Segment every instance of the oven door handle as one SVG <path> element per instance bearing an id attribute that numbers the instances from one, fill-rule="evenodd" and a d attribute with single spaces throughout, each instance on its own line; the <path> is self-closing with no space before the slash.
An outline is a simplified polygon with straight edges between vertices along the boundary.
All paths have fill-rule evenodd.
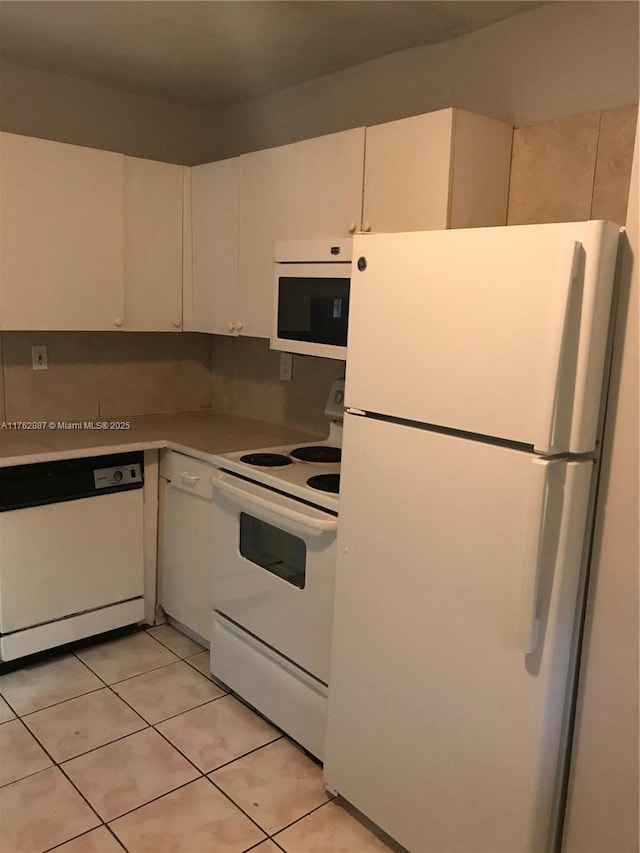
<path id="1" fill-rule="evenodd" d="M 303 528 L 310 533 L 318 535 L 324 532 L 336 532 L 338 521 L 334 516 L 318 517 L 307 514 L 302 511 L 292 509 L 274 501 L 263 498 L 250 492 L 241 486 L 230 482 L 222 471 L 216 471 L 211 475 L 212 486 L 222 494 L 232 498 L 235 502 L 255 507 L 270 515 L 271 517 L 284 519 Z"/>

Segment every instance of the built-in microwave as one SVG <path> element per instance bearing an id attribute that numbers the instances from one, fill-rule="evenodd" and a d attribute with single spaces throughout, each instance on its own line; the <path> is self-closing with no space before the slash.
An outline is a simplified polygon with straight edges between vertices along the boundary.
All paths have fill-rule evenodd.
<path id="1" fill-rule="evenodd" d="M 271 348 L 296 353 L 346 360 L 351 268 L 352 238 L 278 242 L 275 246 L 275 282 Z"/>

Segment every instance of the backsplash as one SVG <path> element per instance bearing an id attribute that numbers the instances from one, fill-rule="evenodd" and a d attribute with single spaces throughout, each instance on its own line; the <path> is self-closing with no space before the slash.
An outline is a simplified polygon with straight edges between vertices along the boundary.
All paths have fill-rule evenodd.
<path id="1" fill-rule="evenodd" d="M 213 407 L 219 411 L 312 431 L 322 435 L 328 433 L 328 422 L 323 413 L 330 386 L 333 381 L 344 376 L 345 362 L 336 360 L 294 355 L 292 382 L 279 381 L 279 368 L 280 352 L 269 350 L 269 341 L 253 338 L 213 336 Z"/>
<path id="2" fill-rule="evenodd" d="M 206 409 L 211 408 L 211 342 L 209 336 L 194 333 L 48 332 L 2 332 L 1 337 L 0 401 L 2 420 L 80 420 Z M 31 349 L 33 345 L 47 345 L 49 369 L 45 371 L 32 370 Z"/>
<path id="3" fill-rule="evenodd" d="M 590 113 L 567 119 L 518 128 L 514 132 L 508 210 L 508 225 L 604 219 L 624 225 L 626 217 L 638 107 L 632 105 L 602 112 Z"/>

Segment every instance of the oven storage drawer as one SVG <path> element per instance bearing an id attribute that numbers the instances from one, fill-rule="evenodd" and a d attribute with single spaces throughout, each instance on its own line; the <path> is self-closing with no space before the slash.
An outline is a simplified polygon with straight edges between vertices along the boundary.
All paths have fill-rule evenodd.
<path id="1" fill-rule="evenodd" d="M 322 760 L 324 755 L 327 709 L 327 688 L 320 682 L 226 619 L 215 611 L 212 618 L 211 670 L 214 675 L 288 734 L 312 754 Z"/>
<path id="2" fill-rule="evenodd" d="M 161 457 L 159 475 L 171 482 L 173 488 L 200 496 L 211 501 L 212 495 L 211 475 L 214 467 L 205 462 L 175 451 L 165 451 Z"/>

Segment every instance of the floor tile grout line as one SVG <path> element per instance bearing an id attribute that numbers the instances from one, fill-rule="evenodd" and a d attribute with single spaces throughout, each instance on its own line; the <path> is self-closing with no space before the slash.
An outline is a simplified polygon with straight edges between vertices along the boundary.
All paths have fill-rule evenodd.
<path id="1" fill-rule="evenodd" d="M 201 672 L 194 667 L 188 664 L 186 660 L 182 659 L 177 660 L 143 672 L 132 675 L 118 681 L 113 682 L 108 686 L 118 685 L 146 675 L 150 675 L 152 673 L 183 663 L 196 672 L 207 682 L 211 683 L 209 679 Z"/>
<path id="2" fill-rule="evenodd" d="M 265 835 L 265 838 L 261 839 L 261 843 L 269 839 L 269 835 L 266 829 L 259 825 L 255 819 L 249 814 L 237 803 L 231 798 L 232 797 L 211 780 L 206 773 L 204 778 L 213 786 L 213 788 L 221 794 Z"/>
<path id="3" fill-rule="evenodd" d="M 108 825 L 102 822 L 100 826 L 94 827 L 57 844 L 54 846 L 46 849 L 43 853 L 54 853 L 55 850 L 58 850 L 65 845 L 90 834 L 103 827 L 109 832 L 126 853 L 128 853 L 128 851 L 110 829 Z"/>
<path id="4" fill-rule="evenodd" d="M 35 710 L 32 710 L 19 715 L 20 719 L 27 717 L 32 715 L 58 706 L 70 701 L 98 692 L 103 689 L 107 685 L 101 684 L 101 685 L 79 694 L 75 696 L 71 696 L 57 702 L 42 707 Z"/>
<path id="5" fill-rule="evenodd" d="M 195 778 L 182 783 L 162 793 L 145 802 L 140 804 L 125 812 L 107 820 L 102 819 L 106 827 L 111 829 L 111 824 L 131 814 L 144 808 L 152 803 L 156 802 L 171 794 L 188 786 L 206 777 L 203 773 L 199 773 L 199 775 Z M 113 829 L 111 833 L 115 834 Z"/>
<path id="6" fill-rule="evenodd" d="M 175 714 L 152 723 L 149 725 L 156 726 L 168 722 L 177 718 L 178 717 L 204 707 L 220 700 L 224 698 L 228 694 L 223 694 L 223 695 L 206 700 L 200 704 L 196 705 L 191 708 L 188 708 Z"/>
<path id="7" fill-rule="evenodd" d="M 25 723 L 20 719 L 19 721 L 23 727 L 27 732 L 32 737 L 45 753 L 54 766 L 58 765 L 53 757 L 46 748 L 41 742 L 33 733 Z M 34 773 L 29 774 L 23 778 L 28 778 L 36 773 L 49 768 L 41 768 L 41 770 Z M 18 779 L 13 781 L 19 781 Z M 0 787 L 5 787 L 4 785 Z"/>
<path id="8" fill-rule="evenodd" d="M 108 746 L 152 728 L 153 727 L 142 718 L 141 718 L 145 725 L 137 730 L 115 738 L 97 746 L 89 749 L 72 757 L 66 758 L 56 763 L 60 766 L 90 754 L 104 747 Z"/>
<path id="9" fill-rule="evenodd" d="M 277 843 L 276 836 L 308 817 L 315 812 L 332 802 L 336 797 L 332 797 L 313 808 L 308 812 L 292 821 L 288 824 L 269 835 L 269 839 Z"/>
<path id="10" fill-rule="evenodd" d="M 284 739 L 282 734 L 277 737 L 258 746 L 237 757 L 230 760 L 208 771 L 205 771 L 205 775 L 211 774 L 228 767 L 235 762 L 245 758 L 255 753 L 264 748 Z"/>
<path id="11" fill-rule="evenodd" d="M 143 630 L 146 633 L 174 654 L 176 654 L 181 660 L 185 660 L 189 657 L 207 651 L 205 647 L 203 647 L 191 640 L 185 635 L 183 635 L 175 629 L 178 634 L 185 637 L 189 640 L 200 647 L 200 651 L 194 652 L 190 655 L 182 656 L 167 644 L 149 632 L 155 628 L 158 628 L 166 626 L 173 628 L 172 624 L 168 623 L 162 623 L 158 625 L 151 626 Z"/>

